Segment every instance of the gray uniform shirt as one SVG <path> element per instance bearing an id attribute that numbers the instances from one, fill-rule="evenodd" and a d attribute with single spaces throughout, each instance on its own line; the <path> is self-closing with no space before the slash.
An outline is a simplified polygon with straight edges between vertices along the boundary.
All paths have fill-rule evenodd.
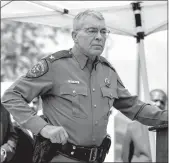
<path id="1" fill-rule="evenodd" d="M 167 123 L 167 113 L 144 103 L 138 100 L 137 96 L 132 96 L 124 86 L 113 67 L 102 57 L 97 57 L 92 70 L 91 73 L 87 67 L 88 59 L 85 55 L 81 55 L 73 56 L 68 50 L 58 52 L 43 59 L 30 70 L 27 74 L 16 81 L 5 93 L 2 100 L 3 104 L 9 112 L 13 115 L 14 119 L 24 127 L 31 130 L 34 134 L 38 134 L 40 131 L 47 123 L 33 112 L 27 104 L 37 96 L 42 96 L 44 114 L 47 118 L 50 124 L 57 126 L 63 126 L 69 135 L 69 141 L 75 144 L 84 146 L 95 145 L 99 146 L 107 133 L 107 125 L 111 107 L 113 106 L 131 119 L 136 119 L 145 124 L 152 126 L 163 123 Z"/>

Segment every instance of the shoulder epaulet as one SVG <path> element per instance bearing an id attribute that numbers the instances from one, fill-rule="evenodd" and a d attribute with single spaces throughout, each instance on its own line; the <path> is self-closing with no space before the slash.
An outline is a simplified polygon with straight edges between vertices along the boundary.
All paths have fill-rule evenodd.
<path id="1" fill-rule="evenodd" d="M 118 74 L 114 67 L 111 65 L 112 64 L 108 62 L 107 59 L 101 56 L 99 57 L 101 62 L 111 68 L 117 75 L 117 79 L 120 84 L 124 87 L 125 87 Z"/>
<path id="2" fill-rule="evenodd" d="M 117 72 L 116 71 L 117 77 L 117 79 L 120 84 L 125 88 L 125 87 L 119 76 Z"/>
<path id="3" fill-rule="evenodd" d="M 101 62 L 109 67 L 114 71 L 116 72 L 115 68 L 111 65 L 112 64 L 108 62 L 107 59 L 101 56 L 100 55 L 99 59 Z"/>
<path id="4" fill-rule="evenodd" d="M 63 51 L 59 51 L 44 58 L 47 60 L 51 62 L 51 63 L 62 58 L 68 58 L 72 57 L 72 53 L 69 52 L 69 50 L 61 50 Z"/>

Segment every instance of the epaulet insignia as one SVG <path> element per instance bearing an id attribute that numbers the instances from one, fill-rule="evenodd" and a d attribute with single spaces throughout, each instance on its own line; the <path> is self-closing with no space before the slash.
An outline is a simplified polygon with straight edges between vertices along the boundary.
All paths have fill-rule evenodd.
<path id="1" fill-rule="evenodd" d="M 40 61 L 35 65 L 27 72 L 26 77 L 31 78 L 37 78 L 44 75 L 46 73 L 47 73 L 49 68 L 48 67 L 47 61 L 44 59 L 43 59 Z"/>
<path id="2" fill-rule="evenodd" d="M 62 58 L 68 58 L 72 57 L 72 53 L 71 52 L 67 50 L 62 50 L 64 51 L 59 51 L 53 54 L 52 54 L 45 58 L 48 60 L 52 63 L 53 62 Z"/>
<path id="3" fill-rule="evenodd" d="M 116 72 L 115 68 L 103 57 L 101 56 L 99 56 L 99 60 L 104 64 L 111 68 L 112 70 Z"/>

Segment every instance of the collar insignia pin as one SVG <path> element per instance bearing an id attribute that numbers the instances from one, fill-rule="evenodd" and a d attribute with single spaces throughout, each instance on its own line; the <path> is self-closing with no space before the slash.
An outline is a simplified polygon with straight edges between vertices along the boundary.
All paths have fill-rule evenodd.
<path id="1" fill-rule="evenodd" d="M 54 59 L 54 57 L 52 55 L 48 58 L 53 59 Z"/>

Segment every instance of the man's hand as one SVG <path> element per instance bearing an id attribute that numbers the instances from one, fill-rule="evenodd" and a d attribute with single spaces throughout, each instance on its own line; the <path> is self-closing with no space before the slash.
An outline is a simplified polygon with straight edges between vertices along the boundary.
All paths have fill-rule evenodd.
<path id="1" fill-rule="evenodd" d="M 60 143 L 64 145 L 67 141 L 68 137 L 68 135 L 66 131 L 62 126 L 58 126 L 46 125 L 40 132 L 40 133 L 44 138 L 51 139 L 49 140 L 53 143 Z"/>
<path id="2" fill-rule="evenodd" d="M 1 149 L 1 155 L 0 162 L 4 162 L 6 158 L 7 155 L 6 152 L 7 151 L 2 148 Z"/>

